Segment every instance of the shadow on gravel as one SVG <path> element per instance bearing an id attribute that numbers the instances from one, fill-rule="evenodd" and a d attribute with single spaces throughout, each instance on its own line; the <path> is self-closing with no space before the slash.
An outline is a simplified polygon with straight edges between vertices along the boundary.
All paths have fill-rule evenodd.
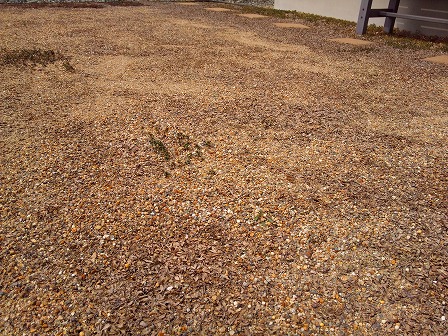
<path id="1" fill-rule="evenodd" d="M 0 4 L 0 8 L 5 7 L 33 8 L 33 9 L 53 7 L 66 8 L 83 8 L 100 9 L 105 8 L 108 6 L 123 6 L 127 7 L 132 6 L 145 6 L 142 3 L 134 1 L 114 1 L 112 2 L 71 2 L 49 3 L 12 3 Z"/>
<path id="2" fill-rule="evenodd" d="M 10 50 L 0 51 L 0 65 L 13 66 L 29 66 L 33 67 L 38 65 L 45 66 L 61 61 L 63 66 L 66 71 L 71 72 L 75 71 L 74 67 L 69 63 L 69 58 L 65 56 L 61 53 L 53 50 L 31 49 L 21 49 L 19 50 Z"/>

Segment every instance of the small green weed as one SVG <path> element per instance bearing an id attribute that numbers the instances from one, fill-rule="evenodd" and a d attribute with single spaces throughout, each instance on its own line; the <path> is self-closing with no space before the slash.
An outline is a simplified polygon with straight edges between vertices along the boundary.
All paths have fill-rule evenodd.
<path id="1" fill-rule="evenodd" d="M 202 147 L 198 144 L 194 144 L 191 140 L 190 136 L 186 135 L 181 132 L 177 132 L 176 134 L 176 138 L 177 142 L 183 149 L 186 153 L 184 162 L 188 165 L 192 163 L 192 159 L 195 157 L 202 159 Z"/>
<path id="2" fill-rule="evenodd" d="M 74 67 L 71 65 L 67 57 L 66 57 L 59 52 L 52 50 L 46 50 L 35 48 L 33 49 L 25 49 L 4 51 L 0 52 L 1 58 L 1 64 L 15 66 L 33 66 L 40 65 L 45 67 L 50 64 L 54 64 L 55 62 L 62 61 L 63 66 L 66 71 L 73 72 L 75 71 Z"/>
<path id="3" fill-rule="evenodd" d="M 152 135 L 150 135 L 150 137 L 149 142 L 155 151 L 156 152 L 160 155 L 167 161 L 171 160 L 171 156 L 166 146 L 165 145 L 161 140 L 157 139 Z"/>
<path id="4" fill-rule="evenodd" d="M 72 66 L 68 60 L 64 60 L 62 64 L 65 70 L 69 72 L 75 72 L 75 68 Z"/>
<path id="5" fill-rule="evenodd" d="M 163 165 L 162 176 L 168 178 L 170 175 L 170 171 L 189 165 L 196 164 L 201 161 L 205 160 L 204 154 L 205 155 L 206 148 L 212 145 L 208 141 L 208 146 L 204 145 L 204 141 L 196 143 L 192 136 L 184 133 L 179 130 L 171 131 L 167 128 L 163 128 L 156 126 L 152 133 L 148 133 L 148 147 L 166 161 Z M 170 148 L 174 148 L 171 151 Z"/>
<path id="6" fill-rule="evenodd" d="M 254 221 L 258 222 L 263 216 L 263 212 L 261 211 L 260 210 L 254 218 Z"/>
<path id="7" fill-rule="evenodd" d="M 10 51 L 5 52 L 2 58 L 2 63 L 9 65 L 25 65 L 30 64 L 34 65 L 39 64 L 45 66 L 49 64 L 53 63 L 61 59 L 60 55 L 52 50 L 30 49 L 23 49 Z"/>
<path id="8" fill-rule="evenodd" d="M 196 153 L 196 156 L 201 157 L 202 157 L 202 149 L 200 145 L 199 144 L 195 144 L 194 146 L 195 148 L 195 152 L 193 153 Z"/>
<path id="9" fill-rule="evenodd" d="M 265 213 L 264 212 L 260 210 L 254 218 L 255 223 L 256 222 L 263 227 L 269 224 L 273 224 L 274 222 L 274 221 L 270 215 Z"/>
<path id="10" fill-rule="evenodd" d="M 209 148 L 213 147 L 213 145 L 211 141 L 207 140 L 203 142 L 203 146 Z"/>
<path id="11" fill-rule="evenodd" d="M 189 150 L 191 146 L 190 136 L 189 138 L 189 136 L 182 133 L 183 132 L 179 132 L 177 133 L 176 134 L 176 138 L 180 146 L 182 146 L 185 151 Z"/>

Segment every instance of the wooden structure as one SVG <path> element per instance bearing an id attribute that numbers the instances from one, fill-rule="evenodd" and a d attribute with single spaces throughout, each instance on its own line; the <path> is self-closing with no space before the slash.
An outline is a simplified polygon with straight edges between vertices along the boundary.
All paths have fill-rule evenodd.
<path id="1" fill-rule="evenodd" d="M 389 34 L 393 32 L 394 27 L 396 18 L 422 21 L 445 24 L 448 25 L 448 18 L 440 18 L 425 16 L 398 13 L 399 5 L 401 0 L 389 0 L 388 8 L 380 9 L 371 9 L 373 0 L 362 0 L 358 19 L 356 32 L 360 35 L 365 34 L 368 24 L 370 18 L 377 17 L 385 17 L 384 31 Z"/>

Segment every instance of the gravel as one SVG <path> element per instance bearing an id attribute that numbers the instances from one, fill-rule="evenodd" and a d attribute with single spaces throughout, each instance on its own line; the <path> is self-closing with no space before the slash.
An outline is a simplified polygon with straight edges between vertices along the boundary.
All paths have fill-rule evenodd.
<path id="1" fill-rule="evenodd" d="M 190 7 L 172 3 L 152 3 L 138 7 L 100 6 L 96 8 L 33 8 L 3 7 L 0 13 L 0 173 L 0 303 L 0 333 L 6 335 L 31 334 L 70 335 L 119 334 L 148 335 L 296 335 L 300 334 L 339 335 L 443 335 L 446 331 L 448 282 L 447 253 L 447 139 L 448 67 L 421 59 L 442 54 L 446 45 L 432 43 L 429 49 L 396 48 L 383 36 L 371 34 L 363 37 L 376 43 L 365 47 L 338 44 L 327 39 L 354 36 L 353 28 L 326 22 L 295 20 L 311 28 L 304 30 L 277 28 L 272 23 L 293 21 L 275 18 L 251 19 L 237 16 L 238 6 L 231 12 L 210 12 L 202 8 L 223 5 L 202 3 Z"/>
<path id="2" fill-rule="evenodd" d="M 243 5 L 247 5 L 263 7 L 270 7 L 270 8 L 274 7 L 274 0 L 220 0 L 212 2 L 219 2 L 232 4 Z"/>
<path id="3" fill-rule="evenodd" d="M 272 8 L 274 5 L 274 0 L 213 0 L 210 2 L 220 3 L 255 6 Z M 89 0 L 41 0 L 37 1 L 33 0 L 0 0 L 0 4 L 21 4 L 52 3 L 79 3 L 92 2 Z M 186 0 L 141 0 L 140 2 L 161 2 L 161 1 L 168 2 L 189 2 Z M 117 2 L 114 0 L 98 0 L 94 2 Z M 132 1 L 138 2 L 140 1 L 131 0 Z"/>

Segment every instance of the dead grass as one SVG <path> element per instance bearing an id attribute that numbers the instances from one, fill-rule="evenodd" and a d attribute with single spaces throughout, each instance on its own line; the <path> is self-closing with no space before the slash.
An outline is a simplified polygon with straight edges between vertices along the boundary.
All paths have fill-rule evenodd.
<path id="1" fill-rule="evenodd" d="M 448 51 L 448 37 L 434 36 L 428 36 L 416 33 L 406 32 L 408 31 L 402 31 L 398 29 L 395 29 L 393 34 L 387 34 L 383 31 L 383 27 L 378 26 L 374 25 L 369 25 L 366 36 L 367 38 L 372 37 L 380 37 L 384 42 L 386 44 L 395 48 L 401 49 L 422 50 L 433 50 Z"/>
<path id="2" fill-rule="evenodd" d="M 0 65 L 2 64 L 8 66 L 36 66 L 38 65 L 46 67 L 47 65 L 56 63 L 57 62 L 61 62 L 64 69 L 69 72 L 73 72 L 75 71 L 74 67 L 70 63 L 69 58 L 65 56 L 61 53 L 53 50 L 46 50 L 36 48 L 32 49 L 8 50 L 0 50 Z"/>
<path id="3" fill-rule="evenodd" d="M 171 159 L 171 155 L 168 149 L 164 143 L 161 140 L 157 139 L 152 135 L 151 134 L 149 141 L 149 142 L 155 151 L 159 154 L 167 161 L 168 161 Z"/>

